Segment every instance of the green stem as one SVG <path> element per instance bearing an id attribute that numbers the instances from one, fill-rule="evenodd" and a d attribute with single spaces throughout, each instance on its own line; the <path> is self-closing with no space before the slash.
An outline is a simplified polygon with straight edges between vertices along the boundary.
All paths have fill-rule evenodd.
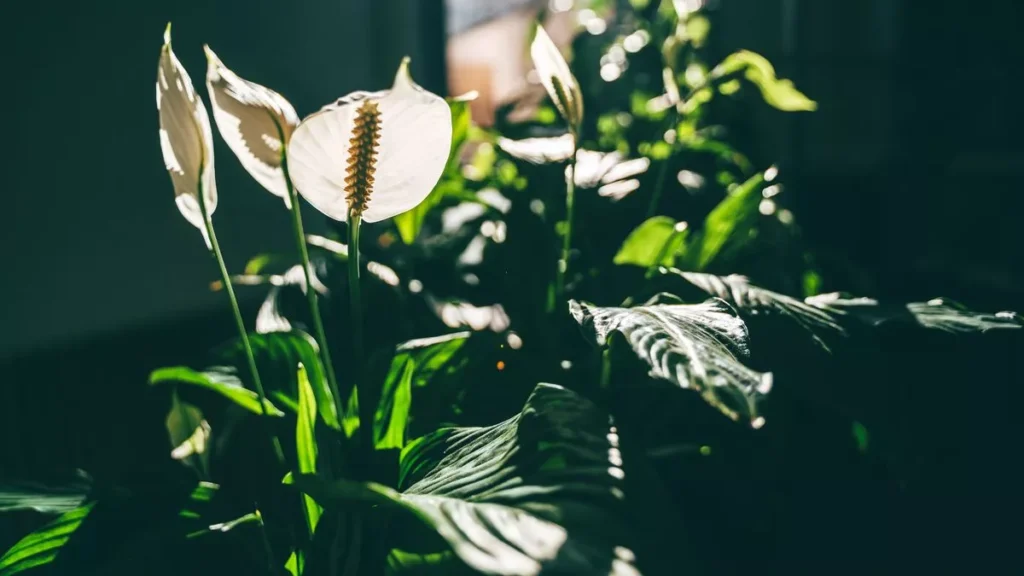
<path id="1" fill-rule="evenodd" d="M 365 361 L 363 341 L 363 322 L 360 281 L 359 240 L 361 216 L 350 209 L 348 223 L 348 277 L 351 311 L 350 319 L 353 345 L 353 356 L 355 368 L 355 382 L 359 407 L 360 438 L 368 454 L 372 453 L 374 443 L 373 432 L 373 418 L 375 411 L 371 401 L 372 397 L 369 382 L 364 379 L 365 371 L 363 369 Z"/>
<path id="2" fill-rule="evenodd" d="M 306 285 L 306 295 L 312 318 L 315 334 L 320 346 L 320 351 L 330 389 L 334 397 L 337 414 L 339 419 L 344 415 L 343 400 L 340 393 L 318 302 L 318 296 L 314 288 L 312 277 L 312 271 L 305 236 L 298 195 L 291 182 L 286 159 L 282 157 L 282 169 L 291 204 L 291 211 L 296 243 L 300 254 Z"/>
<path id="3" fill-rule="evenodd" d="M 270 426 L 266 395 L 256 365 L 251 345 L 232 285 L 230 277 L 223 258 L 210 216 L 205 204 L 205 192 L 200 185 L 199 203 L 209 242 L 210 251 L 217 263 L 225 290 L 228 295 L 235 321 L 244 349 L 251 377 L 259 397 L 262 413 L 268 425 L 268 431 L 274 453 L 280 463 L 284 464 L 284 457 L 280 442 Z"/>
<path id="4" fill-rule="evenodd" d="M 671 143 L 669 155 L 662 161 L 648 208 L 647 215 L 648 219 L 658 214 L 658 208 L 662 195 L 669 166 L 676 150 L 676 143 Z M 679 113 L 674 107 L 668 116 L 668 125 L 670 129 L 678 124 L 679 118 Z"/>
<path id="5" fill-rule="evenodd" d="M 566 174 L 566 217 L 561 256 L 558 262 L 558 267 L 556 279 L 555 300 L 554 305 L 556 306 L 564 300 L 565 280 L 568 270 L 571 250 L 572 234 L 574 218 L 575 175 L 576 163 L 576 138 L 574 134 L 572 154 L 569 159 Z"/>

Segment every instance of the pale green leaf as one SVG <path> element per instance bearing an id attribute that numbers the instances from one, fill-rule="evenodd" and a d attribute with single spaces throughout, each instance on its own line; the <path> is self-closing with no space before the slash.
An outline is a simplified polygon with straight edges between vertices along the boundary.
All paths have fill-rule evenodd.
<path id="1" fill-rule="evenodd" d="M 199 372 L 187 367 L 176 367 L 160 368 L 151 373 L 149 380 L 150 385 L 167 384 L 180 384 L 189 385 L 208 390 L 222 396 L 242 408 L 255 414 L 263 414 L 257 393 L 243 387 L 241 382 L 235 374 L 223 369 L 211 369 L 203 372 Z M 271 416 L 283 416 L 284 414 L 267 399 L 264 404 L 267 414 Z"/>
<path id="2" fill-rule="evenodd" d="M 666 216 L 656 216 L 647 220 L 631 232 L 615 256 L 613 262 L 618 265 L 633 265 L 648 268 L 654 266 L 672 266 L 676 253 L 684 242 L 686 231 L 686 224 L 677 222 Z"/>

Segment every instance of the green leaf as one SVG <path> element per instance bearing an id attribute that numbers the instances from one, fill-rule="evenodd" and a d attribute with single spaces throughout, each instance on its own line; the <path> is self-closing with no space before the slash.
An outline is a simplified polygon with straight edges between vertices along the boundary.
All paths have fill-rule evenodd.
<path id="1" fill-rule="evenodd" d="M 696 270 L 702 270 L 712 263 L 727 245 L 740 246 L 748 240 L 750 231 L 758 221 L 759 215 L 758 208 L 761 198 L 761 186 L 765 180 L 760 172 L 739 185 L 722 200 L 706 217 L 703 227 L 683 249 L 676 264 L 682 268 Z"/>
<path id="2" fill-rule="evenodd" d="M 299 407 L 296 430 L 296 442 L 298 471 L 303 474 L 316 474 L 317 446 L 315 430 L 317 417 L 316 399 L 311 386 L 304 366 L 300 363 L 297 371 L 298 391 L 298 401 Z M 321 508 L 309 497 L 304 496 L 304 510 L 310 535 L 313 534 L 322 512 Z"/>
<path id="3" fill-rule="evenodd" d="M 95 504 L 93 502 L 69 511 L 19 541 L 0 558 L 0 576 L 10 576 L 52 563 L 65 545 L 87 516 Z"/>
<path id="4" fill-rule="evenodd" d="M 832 315 L 823 310 L 791 297 L 751 285 L 746 277 L 738 275 L 718 276 L 703 273 L 687 272 L 672 269 L 667 273 L 680 276 L 708 294 L 726 301 L 738 310 L 741 316 L 778 315 L 788 318 L 808 332 L 816 344 L 829 352 L 826 339 L 832 336 L 846 336 L 846 331 L 835 320 Z"/>
<path id="5" fill-rule="evenodd" d="M 296 405 L 298 401 L 298 384 L 296 368 L 300 363 L 306 368 L 308 379 L 316 399 L 317 410 L 325 423 L 333 429 L 340 429 L 336 403 L 326 378 L 317 343 L 313 337 L 299 329 L 285 332 L 270 332 L 263 334 L 250 334 L 249 337 L 256 363 L 268 395 L 275 398 L 282 396 L 291 401 L 281 402 L 283 406 Z M 239 376 L 247 377 L 245 350 L 237 339 L 215 352 L 215 356 L 221 361 L 237 366 Z"/>
<path id="6" fill-rule="evenodd" d="M 393 218 L 402 241 L 406 244 L 413 244 L 420 231 L 427 214 L 447 196 L 456 195 L 463 190 L 461 174 L 459 170 L 460 150 L 468 139 L 472 122 L 469 100 L 464 98 L 453 99 L 449 98 L 448 102 L 451 109 L 452 119 L 452 142 L 448 162 L 439 182 L 425 200 L 416 207 Z"/>
<path id="7" fill-rule="evenodd" d="M 817 109 L 817 103 L 806 96 L 797 89 L 790 80 L 777 78 L 774 68 L 768 60 L 759 54 L 746 50 L 741 50 L 726 57 L 712 72 L 712 77 L 721 78 L 742 71 L 746 79 L 758 87 L 766 103 L 780 110 L 787 111 L 813 111 Z"/>
<path id="8" fill-rule="evenodd" d="M 758 415 L 758 404 L 772 388 L 772 374 L 753 371 L 740 361 L 749 355 L 747 327 L 733 308 L 720 299 L 714 298 L 700 304 L 650 304 L 632 308 L 601 308 L 570 300 L 570 311 L 589 338 L 602 347 L 614 332 L 621 333 L 641 360 L 648 364 L 652 378 L 668 381 L 682 388 L 695 390 L 711 405 L 733 420 L 745 419 L 756 429 L 764 424 L 764 419 Z"/>
<path id="9" fill-rule="evenodd" d="M 633 265 L 649 268 L 653 266 L 671 266 L 675 258 L 675 254 L 682 245 L 684 241 L 686 230 L 686 223 L 676 223 L 672 218 L 665 216 L 656 216 L 647 220 L 631 232 L 614 258 L 613 262 L 618 265 Z"/>
<path id="10" fill-rule="evenodd" d="M 631 459 L 621 450 L 615 422 L 609 414 L 578 394 L 556 385 L 538 384 L 520 414 L 491 427 L 446 429 L 416 441 L 403 451 L 400 465 L 402 472 L 400 502 L 414 513 L 395 516 L 393 534 L 400 536 L 388 564 L 396 571 L 429 569 L 436 573 L 454 573 L 459 566 L 455 557 L 476 571 L 491 574 L 636 574 L 632 542 L 644 538 L 628 526 L 627 476 Z M 416 525 L 424 523 L 447 543 L 447 547 L 430 544 L 430 540 L 416 537 Z M 444 554 L 449 548 L 455 556 Z"/>
<path id="11" fill-rule="evenodd" d="M 257 393 L 245 388 L 235 374 L 222 368 L 199 372 L 187 367 L 169 367 L 155 370 L 150 376 L 149 381 L 150 385 L 167 384 L 179 384 L 190 385 L 205 389 L 220 395 L 246 410 L 255 414 L 263 414 Z M 264 404 L 268 415 L 275 416 L 285 415 L 267 399 Z"/>
<path id="12" fill-rule="evenodd" d="M 375 417 L 375 442 L 378 449 L 401 448 L 405 445 L 405 438 L 411 410 L 413 388 L 425 388 L 435 376 L 448 373 L 461 367 L 454 360 L 470 336 L 471 332 L 460 332 L 437 337 L 412 340 L 401 344 L 397 347 L 382 389 L 382 395 Z"/>
<path id="13" fill-rule="evenodd" d="M 805 302 L 809 305 L 829 313 L 838 321 L 845 319 L 853 319 L 871 326 L 878 326 L 889 323 L 913 324 L 926 328 L 956 334 L 961 333 L 982 333 L 992 330 L 1022 329 L 1024 321 L 1018 313 L 1010 311 L 1004 311 L 993 314 L 975 312 L 954 301 L 938 298 L 923 302 L 914 302 L 899 306 L 886 306 L 871 298 L 855 297 L 839 293 L 828 293 L 806 298 Z"/>

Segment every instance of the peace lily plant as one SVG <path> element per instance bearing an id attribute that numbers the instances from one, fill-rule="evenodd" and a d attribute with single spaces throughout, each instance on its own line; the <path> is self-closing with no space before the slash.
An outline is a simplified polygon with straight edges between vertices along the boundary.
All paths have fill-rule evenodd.
<path id="1" fill-rule="evenodd" d="M 743 50 L 707 67 L 699 50 L 708 29 L 701 2 L 675 2 L 620 15 L 616 25 L 580 22 L 592 36 L 577 44 L 572 65 L 540 25 L 529 49 L 542 91 L 499 111 L 495 129 L 473 125 L 466 98 L 445 99 L 417 85 L 404 58 L 389 89 L 349 93 L 303 119 L 280 93 L 243 78 L 206 46 L 208 110 L 171 46 L 169 27 L 159 54 L 156 90 L 160 145 L 179 211 L 204 239 L 232 308 L 238 337 L 212 351 L 206 369 L 178 366 L 153 370 L 151 394 L 169 396 L 165 421 L 172 449 L 160 444 L 160 473 L 101 469 L 92 484 L 52 491 L 0 489 L 0 507 L 60 514 L 0 556 L 0 576 L 49 568 L 55 573 L 124 574 L 441 574 L 637 576 L 791 571 L 789 556 L 820 550 L 824 562 L 861 555 L 813 538 L 847 528 L 846 518 L 775 517 L 811 505 L 766 495 L 764 472 L 808 453 L 817 468 L 843 472 L 813 481 L 846 496 L 862 488 L 882 460 L 898 475 L 919 463 L 899 448 L 919 439 L 888 436 L 909 427 L 872 400 L 843 404 L 867 380 L 893 390 L 919 367 L 877 365 L 872 356 L 888 326 L 896 328 L 900 346 L 917 334 L 949 362 L 963 356 L 959 334 L 1020 333 L 1019 315 L 977 313 L 942 299 L 900 305 L 816 291 L 822 281 L 786 207 L 785 167 L 754 166 L 727 137 L 706 103 L 743 94 L 746 84 L 778 110 L 812 110 L 815 105 L 760 56 Z M 219 203 L 245 200 L 217 192 L 212 125 L 250 176 L 288 210 L 296 246 L 285 254 L 259 254 L 233 276 L 225 264 L 212 219 Z M 235 289 L 266 291 L 252 331 L 247 330 Z M 306 202 L 329 218 L 330 236 L 306 235 L 301 210 Z M 814 472 L 806 468 L 772 477 L 768 484 Z M 718 275 L 735 268 L 763 280 L 770 290 L 739 274 Z M 778 538 L 765 538 L 763 526 L 777 526 Z M 329 299 L 348 291 L 345 306 Z"/>

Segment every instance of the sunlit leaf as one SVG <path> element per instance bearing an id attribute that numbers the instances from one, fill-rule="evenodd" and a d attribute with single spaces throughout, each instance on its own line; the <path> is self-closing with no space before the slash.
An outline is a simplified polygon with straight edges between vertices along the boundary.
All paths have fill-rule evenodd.
<path id="1" fill-rule="evenodd" d="M 212 369 L 202 372 L 197 371 L 187 367 L 170 367 L 158 369 L 152 372 L 149 379 L 150 385 L 167 384 L 180 384 L 193 386 L 213 392 L 227 399 L 242 408 L 255 414 L 263 414 L 257 393 L 244 387 L 240 379 L 234 373 L 224 369 L 216 370 Z M 269 416 L 284 416 L 282 412 L 267 399 L 264 405 Z"/>
<path id="2" fill-rule="evenodd" d="M 666 216 L 658 216 L 648 219 L 630 233 L 614 258 L 614 263 L 620 265 L 634 265 L 648 268 L 654 266 L 670 266 L 674 260 L 675 254 L 684 242 L 686 230 L 686 222 L 678 223 Z"/>
<path id="3" fill-rule="evenodd" d="M 313 337 L 299 329 L 286 332 L 275 332 L 248 335 L 257 365 L 269 395 L 282 395 L 291 401 L 286 404 L 297 404 L 299 394 L 296 367 L 301 363 L 305 368 L 316 399 L 316 406 L 321 417 L 328 426 L 337 430 L 340 426 L 335 399 L 326 378 L 317 343 Z M 242 369 L 247 361 L 242 343 L 236 339 L 215 353 L 218 360 L 239 367 L 240 374 L 246 374 Z"/>
<path id="4" fill-rule="evenodd" d="M 668 272 L 680 276 L 710 295 L 720 298 L 733 306 L 743 315 L 779 315 L 787 318 L 806 330 L 817 344 L 827 351 L 829 347 L 826 341 L 831 335 L 845 335 L 845 331 L 835 320 L 831 314 L 797 299 L 752 285 L 746 277 L 738 275 L 720 276 L 700 273 L 672 270 Z"/>
<path id="5" fill-rule="evenodd" d="M 398 346 L 382 389 L 381 400 L 375 416 L 375 441 L 378 449 L 404 448 L 412 400 L 412 388 L 425 387 L 433 377 L 445 373 L 452 368 L 451 363 L 471 335 L 468 331 L 443 336 L 409 341 Z"/>
<path id="6" fill-rule="evenodd" d="M 542 384 L 536 388 L 519 415 L 490 427 L 445 429 L 411 443 L 402 452 L 400 492 L 370 483 L 310 481 L 319 486 L 305 486 L 327 507 L 379 506 L 398 512 L 392 516 L 390 569 L 395 572 L 417 571 L 427 565 L 437 573 L 462 573 L 467 565 L 480 573 L 506 575 L 547 574 L 638 575 L 631 546 L 636 534 L 627 528 L 628 505 L 625 478 L 632 460 L 620 448 L 616 424 L 607 413 L 588 400 L 558 385 Z M 425 529 L 442 538 L 435 544 L 425 535 Z"/>
<path id="7" fill-rule="evenodd" d="M 90 503 L 66 512 L 51 522 L 20 540 L 0 558 L 0 576 L 11 576 L 52 563 L 95 505 Z"/>
<path id="8" fill-rule="evenodd" d="M 630 308 L 600 308 L 570 300 L 570 311 L 590 339 L 600 346 L 604 345 L 613 332 L 621 332 L 639 358 L 649 366 L 651 377 L 670 382 L 682 388 L 695 390 L 709 403 L 731 419 L 748 421 L 754 428 L 763 425 L 764 419 L 759 416 L 758 405 L 771 389 L 772 377 L 770 373 L 759 373 L 745 366 L 741 361 L 749 355 L 747 327 L 731 306 L 716 297 L 701 304 L 651 304 Z"/>
<path id="9" fill-rule="evenodd" d="M 742 71 L 745 78 L 758 87 L 766 103 L 780 110 L 787 111 L 812 111 L 817 109 L 817 103 L 795 88 L 791 80 L 777 78 L 774 68 L 768 60 L 759 54 L 746 50 L 741 50 L 726 57 L 712 72 L 713 78 L 722 78 Z"/>
<path id="10" fill-rule="evenodd" d="M 992 330 L 1021 329 L 1024 325 L 1024 321 L 1018 313 L 1009 311 L 998 312 L 994 314 L 975 312 L 956 302 L 939 298 L 923 302 L 914 302 L 903 305 L 884 305 L 871 298 L 855 297 L 839 293 L 826 293 L 804 299 L 806 304 L 829 313 L 838 321 L 852 319 L 873 326 L 879 326 L 890 322 L 914 324 L 927 328 L 952 333 L 982 333 Z"/>
<path id="11" fill-rule="evenodd" d="M 697 233 L 690 236 L 691 240 L 681 252 L 677 265 L 685 269 L 702 270 L 712 263 L 728 244 L 741 245 L 749 240 L 749 232 L 759 219 L 758 206 L 762 198 L 760 193 L 764 180 L 763 175 L 758 173 L 734 189 L 708 214 L 702 227 Z"/>
<path id="12" fill-rule="evenodd" d="M 542 164 L 565 161 L 571 157 L 575 148 L 574 139 L 570 133 L 555 137 L 539 137 L 516 140 L 500 137 L 497 142 L 498 146 L 506 153 L 515 158 L 527 161 L 536 164 Z"/>
<path id="13" fill-rule="evenodd" d="M 4 513 L 28 510 L 46 514 L 58 514 L 67 512 L 80 506 L 87 496 L 91 488 L 91 481 L 84 473 L 80 473 L 73 481 L 62 484 L 45 484 L 37 482 L 25 482 L 0 484 L 0 513 Z"/>
<path id="14" fill-rule="evenodd" d="M 315 431 L 316 427 L 317 413 L 316 399 L 309 381 L 305 367 L 300 364 L 297 371 L 298 391 L 298 415 L 296 427 L 296 444 L 298 467 L 298 471 L 303 474 L 315 474 L 317 466 L 317 456 L 318 450 Z M 304 496 L 304 510 L 310 536 L 314 533 L 321 514 L 321 508 L 308 497 Z"/>

